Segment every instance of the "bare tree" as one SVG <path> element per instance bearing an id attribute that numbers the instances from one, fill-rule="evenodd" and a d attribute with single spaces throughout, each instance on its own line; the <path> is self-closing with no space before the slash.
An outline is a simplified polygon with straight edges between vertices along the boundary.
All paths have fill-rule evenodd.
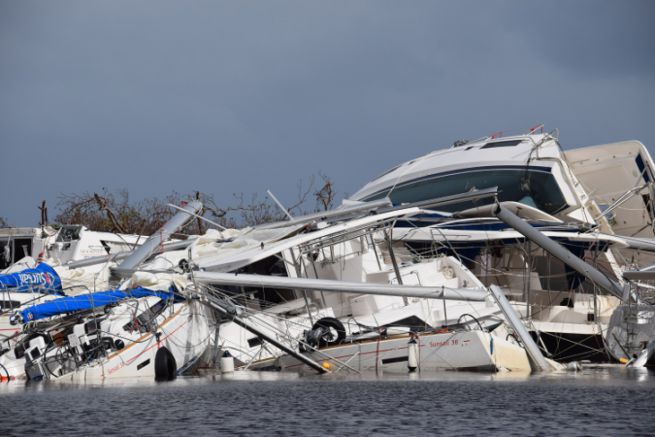
<path id="1" fill-rule="evenodd" d="M 279 208 L 267 198 L 262 200 L 256 193 L 252 194 L 249 200 L 246 200 L 244 193 L 232 194 L 236 202 L 235 206 L 229 206 L 225 208 L 226 213 L 231 214 L 237 226 L 254 226 L 260 224 L 284 220 L 286 218 Z"/>
<path id="2" fill-rule="evenodd" d="M 235 227 L 250 226 L 277 221 L 285 220 L 285 214 L 268 198 L 260 198 L 258 194 L 247 196 L 243 193 L 234 194 L 232 205 L 219 205 L 210 194 L 196 192 L 191 196 L 184 196 L 174 191 L 163 199 L 151 198 L 135 202 L 130 201 L 129 194 L 125 189 L 113 193 L 103 187 L 100 193 L 88 193 L 61 195 L 57 205 L 59 212 L 55 219 L 58 224 L 83 224 L 92 230 L 150 235 L 158 230 L 176 211 L 167 204 L 179 205 L 183 199 L 194 198 L 203 202 L 204 208 L 200 215 L 224 227 Z M 287 209 L 291 214 L 303 214 L 312 211 L 307 205 L 312 193 L 317 204 L 313 211 L 331 209 L 335 194 L 331 180 L 327 176 L 319 174 L 324 184 L 318 191 L 314 191 L 314 176 L 306 183 L 299 181 L 297 187 L 297 198 Z M 210 223 L 197 218 L 187 225 L 186 231 L 190 233 L 204 233 L 207 228 L 215 227 Z"/>
<path id="3" fill-rule="evenodd" d="M 173 214 L 171 208 L 166 205 L 167 201 L 177 203 L 180 196 L 174 193 L 163 200 L 153 198 L 134 203 L 130 202 L 127 190 L 121 190 L 114 194 L 103 188 L 101 193 L 88 193 L 65 195 L 60 196 L 58 205 L 60 211 L 55 220 L 61 224 L 82 224 L 94 230 L 114 232 L 144 234 L 149 235 L 161 227 Z"/>
<path id="4" fill-rule="evenodd" d="M 234 223 L 244 226 L 251 226 L 278 221 L 286 220 L 286 216 L 274 202 L 268 198 L 260 199 L 256 193 L 251 195 L 248 201 L 243 193 L 239 193 L 233 195 L 237 205 L 225 207 L 223 210 L 225 214 L 231 215 Z M 297 193 L 295 201 L 290 205 L 284 207 L 291 215 L 300 215 L 312 212 L 312 209 L 308 205 L 310 197 L 314 189 L 315 183 L 315 179 L 312 175 L 308 182 L 298 181 L 297 186 Z M 325 182 L 331 183 L 327 177 L 321 175 Z M 330 207 L 331 199 L 326 208 Z M 318 193 L 313 193 L 315 197 Z M 318 209 L 314 207 L 314 211 Z"/>
<path id="5" fill-rule="evenodd" d="M 46 200 L 43 200 L 40 207 L 39 207 L 41 219 L 40 220 L 40 227 L 44 227 L 48 225 L 48 210 L 46 202 Z"/>
<path id="6" fill-rule="evenodd" d="M 319 190 L 314 193 L 318 206 L 320 206 L 322 210 L 326 211 L 332 208 L 335 195 L 332 182 L 327 176 L 321 173 L 320 176 L 323 181 L 323 186 Z M 319 208 L 315 208 L 318 210 Z"/>
<path id="7" fill-rule="evenodd" d="M 110 206 L 108 206 L 107 198 L 94 193 L 93 196 L 97 204 L 100 211 L 105 213 L 107 218 L 111 223 L 113 230 L 122 233 L 128 233 L 125 229 L 118 221 L 115 214 Z"/>

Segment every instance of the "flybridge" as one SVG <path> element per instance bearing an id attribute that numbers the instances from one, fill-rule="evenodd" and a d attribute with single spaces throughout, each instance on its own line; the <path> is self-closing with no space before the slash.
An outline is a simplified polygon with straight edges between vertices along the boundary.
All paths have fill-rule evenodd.
<path id="1" fill-rule="evenodd" d="M 599 220 L 604 227 L 607 221 L 614 219 L 613 228 L 622 235 L 655 238 L 653 227 L 647 224 L 655 221 L 655 197 L 652 186 L 655 173 L 655 165 L 643 143 L 632 141 L 562 151 L 555 135 L 541 133 L 519 136 L 481 139 L 433 152 L 400 165 L 367 184 L 352 196 L 353 200 L 372 200 L 389 197 L 394 205 L 419 202 L 431 198 L 496 187 L 499 191 L 498 200 L 522 203 L 536 208 L 565 221 L 581 221 L 595 226 Z M 475 207 L 482 203 L 465 202 L 442 209 L 452 212 Z"/>
<path id="2" fill-rule="evenodd" d="M 394 204 L 411 203 L 428 199 L 495 187 L 499 190 L 499 200 L 521 202 L 538 208 L 549 214 L 557 214 L 574 211 L 578 205 L 573 184 L 557 162 L 561 154 L 559 145 L 556 138 L 547 134 L 535 134 L 516 137 L 479 140 L 448 149 L 436 151 L 401 165 L 369 183 L 352 196 L 353 200 L 373 200 L 388 196 Z M 452 205 L 444 210 L 451 212 L 478 206 L 471 202 Z"/>

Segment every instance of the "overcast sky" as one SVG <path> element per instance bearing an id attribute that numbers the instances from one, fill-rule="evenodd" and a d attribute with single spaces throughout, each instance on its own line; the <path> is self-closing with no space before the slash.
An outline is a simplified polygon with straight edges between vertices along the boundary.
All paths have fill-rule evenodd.
<path id="1" fill-rule="evenodd" d="M 635 139 L 655 148 L 655 2 L 647 1 L 307 1 L 0 1 L 0 214 L 13 225 L 30 226 L 38 224 L 38 203 L 44 198 L 54 207 L 60 194 L 126 188 L 134 199 L 198 190 L 213 194 L 219 202 L 233 203 L 232 192 L 263 193 L 269 187 L 285 204 L 294 202 L 298 180 L 321 172 L 332 178 L 340 195 L 350 194 L 386 168 L 465 138 L 477 138 L 497 131 L 522 132 L 539 122 L 559 131 L 564 148 Z"/>

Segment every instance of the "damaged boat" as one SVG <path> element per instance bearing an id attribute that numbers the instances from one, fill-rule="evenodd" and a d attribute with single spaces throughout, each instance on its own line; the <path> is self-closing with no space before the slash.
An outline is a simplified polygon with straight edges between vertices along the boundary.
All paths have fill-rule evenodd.
<path id="1" fill-rule="evenodd" d="M 437 211 L 396 224 L 393 232 L 395 245 L 406 246 L 419 255 L 446 254 L 459 257 L 486 286 L 499 285 L 506 289 L 510 300 L 524 317 L 545 353 L 554 358 L 565 361 L 585 359 L 604 361 L 618 358 L 606 346 L 608 325 L 613 312 L 623 301 L 623 290 L 627 285 L 621 273 L 650 261 L 655 251 L 653 227 L 652 184 L 655 166 L 645 146 L 635 141 L 563 151 L 555 133 L 536 132 L 533 128 L 529 134 L 505 137 L 492 137 L 457 143 L 449 149 L 438 150 L 395 167 L 367 184 L 351 198 L 357 201 L 369 201 L 389 197 L 394 204 L 419 204 Z M 560 259 L 500 219 L 495 212 L 498 203 L 517 214 L 532 227 L 608 278 L 591 278 L 569 265 L 572 258 Z M 458 202 L 457 193 L 468 193 L 472 195 Z"/>

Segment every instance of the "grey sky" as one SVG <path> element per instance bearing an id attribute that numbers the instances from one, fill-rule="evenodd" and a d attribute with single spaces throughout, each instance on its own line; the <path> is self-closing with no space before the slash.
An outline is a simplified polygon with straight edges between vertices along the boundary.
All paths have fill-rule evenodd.
<path id="1" fill-rule="evenodd" d="M 0 214 L 16 225 L 36 225 L 38 218 L 37 204 L 44 198 L 53 206 L 61 193 L 127 188 L 134 198 L 161 196 L 174 190 L 185 193 L 197 190 L 214 194 L 219 202 L 232 203 L 232 192 L 263 193 L 269 187 L 286 204 L 295 200 L 297 181 L 320 171 L 332 177 L 340 194 L 351 193 L 384 169 L 459 139 L 480 137 L 497 131 L 520 132 L 542 121 L 548 129 L 559 127 L 564 148 L 633 139 L 655 147 L 655 29 L 655 1 L 459 1 L 455 2 L 313 1 L 0 1 Z"/>

